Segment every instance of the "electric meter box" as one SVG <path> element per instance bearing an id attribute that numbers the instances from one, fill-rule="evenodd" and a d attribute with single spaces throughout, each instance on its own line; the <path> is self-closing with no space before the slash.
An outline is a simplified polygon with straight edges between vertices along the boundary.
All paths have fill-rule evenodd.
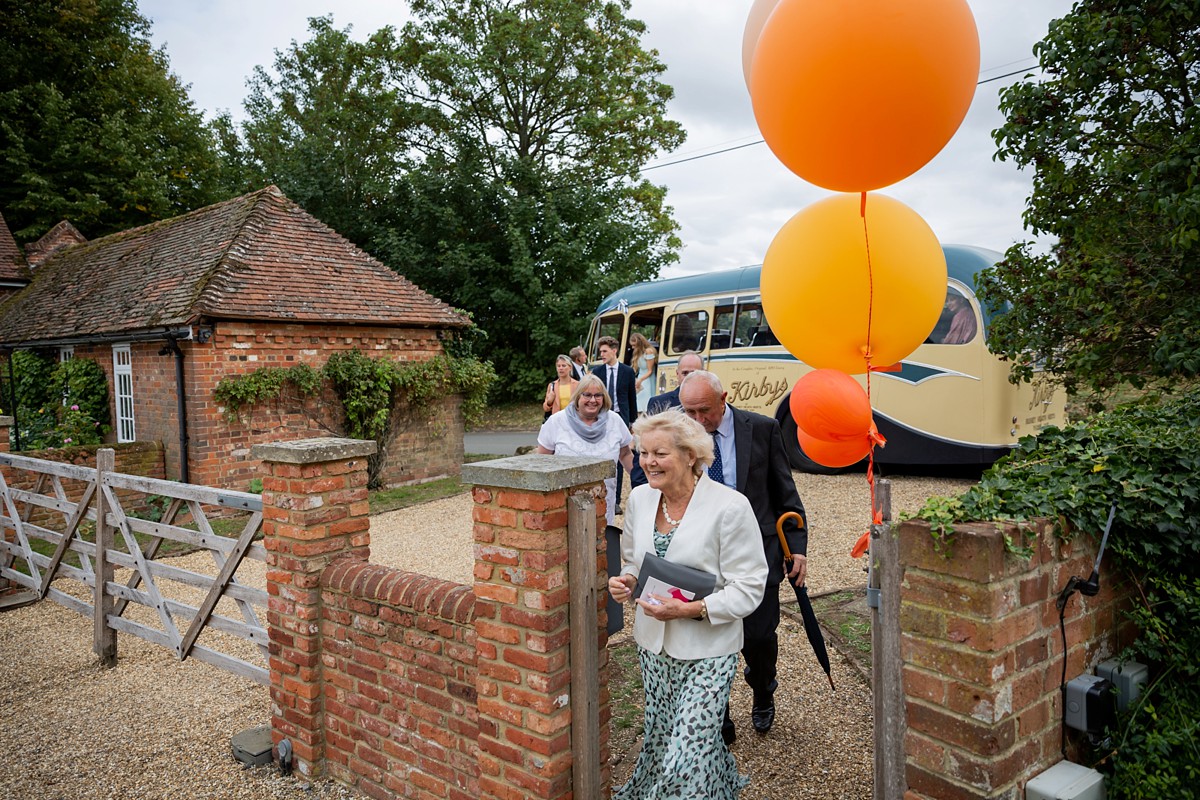
<path id="1" fill-rule="evenodd" d="M 1103 662 L 1096 667 L 1096 675 L 1110 681 L 1117 689 L 1117 704 L 1118 710 L 1123 711 L 1137 701 L 1148 678 L 1148 667 L 1144 664 L 1133 661 L 1128 661 L 1123 664 L 1114 659 Z"/>
<path id="2" fill-rule="evenodd" d="M 1107 800 L 1102 774 L 1094 770 L 1068 761 L 1061 761 L 1026 783 L 1025 793 L 1026 800 Z"/>

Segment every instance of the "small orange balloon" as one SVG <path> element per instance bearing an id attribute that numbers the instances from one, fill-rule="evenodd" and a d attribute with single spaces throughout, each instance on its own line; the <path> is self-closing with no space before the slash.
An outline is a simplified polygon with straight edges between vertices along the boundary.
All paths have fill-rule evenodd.
<path id="1" fill-rule="evenodd" d="M 838 441 L 827 441 L 811 436 L 802 429 L 797 428 L 798 441 L 804 453 L 809 459 L 827 467 L 838 468 L 851 466 L 869 455 L 872 445 L 870 438 L 865 434 L 856 438 Z"/>
<path id="2" fill-rule="evenodd" d="M 794 385 L 789 401 L 791 413 L 799 428 L 815 438 L 832 441 L 861 437 L 869 432 L 873 419 L 869 400 L 863 387 L 846 373 L 830 369 L 818 369 L 805 374 Z"/>
<path id="3" fill-rule="evenodd" d="M 829 190 L 859 192 L 881 188 L 909 176 L 931 160 L 953 136 L 970 107 L 979 73 L 979 41 L 975 22 L 966 0 L 779 0 L 763 25 L 754 49 L 750 87 L 755 116 L 763 137 L 779 160 L 800 177 Z"/>
<path id="4" fill-rule="evenodd" d="M 912 353 L 929 335 L 942 312 L 947 284 L 946 258 L 932 230 L 916 212 L 890 197 L 867 195 L 865 224 L 860 212 L 860 195 L 835 195 L 803 208 L 784 225 L 769 246 L 759 277 L 765 315 L 778 340 L 797 358 L 815 368 L 830 368 L 850 374 L 865 373 L 869 365 L 891 365 Z"/>

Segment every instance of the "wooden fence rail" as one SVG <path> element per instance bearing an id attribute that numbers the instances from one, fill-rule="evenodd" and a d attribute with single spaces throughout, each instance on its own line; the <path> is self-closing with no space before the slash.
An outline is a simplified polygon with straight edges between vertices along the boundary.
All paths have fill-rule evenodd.
<path id="1" fill-rule="evenodd" d="M 268 634 L 259 618 L 269 599 L 265 589 L 239 582 L 236 572 L 245 559 L 266 561 L 266 549 L 254 540 L 261 535 L 262 501 L 257 495 L 113 472 L 114 450 L 100 449 L 96 469 L 0 453 L 0 577 L 94 619 L 94 648 L 104 665 L 115 664 L 117 630 L 171 649 L 179 660 L 192 657 L 266 685 Z M 210 552 L 216 575 L 203 574 L 157 560 L 166 541 Z M 262 664 L 253 663 L 197 642 L 207 628 L 255 644 Z M 133 516 L 154 495 L 170 501 L 158 521 Z M 213 531 L 213 518 L 238 513 L 239 535 L 227 536 Z M 51 585 L 58 580 L 74 581 L 91 591 L 91 603 L 84 599 L 88 593 Z M 216 613 L 221 599 L 230 600 L 241 619 Z M 131 603 L 152 613 L 137 620 L 125 615 Z M 199 591 L 204 594 L 200 603 L 189 603 L 182 597 Z M 41 541 L 53 547 L 49 554 L 35 543 Z M 120 583 L 116 579 L 117 569 L 129 574 Z"/>

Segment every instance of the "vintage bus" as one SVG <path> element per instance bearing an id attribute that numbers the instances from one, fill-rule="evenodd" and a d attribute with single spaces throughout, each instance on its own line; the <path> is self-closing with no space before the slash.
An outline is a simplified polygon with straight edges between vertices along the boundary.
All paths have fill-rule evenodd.
<path id="1" fill-rule="evenodd" d="M 898 371 L 872 373 L 871 393 L 876 422 L 888 445 L 876 450 L 876 462 L 883 465 L 988 465 L 1010 450 L 1020 437 L 1065 422 L 1065 392 L 1042 381 L 1014 386 L 1008 380 L 1008 366 L 986 349 L 986 331 L 995 310 L 981 305 L 974 291 L 974 276 L 999 261 L 1000 253 L 972 246 L 944 245 L 948 269 L 947 302 L 941 318 L 926 342 L 904 359 Z M 589 329 L 586 347 L 593 356 L 600 336 L 611 336 L 620 341 L 628 361 L 630 332 L 640 332 L 659 346 L 656 381 L 659 394 L 674 387 L 677 358 L 687 350 L 696 350 L 726 387 L 729 401 L 740 408 L 776 417 L 780 421 L 793 468 L 827 472 L 804 456 L 787 406 L 792 385 L 811 368 L 794 357 L 774 338 L 763 312 L 759 287 L 760 265 L 634 284 L 603 299 Z M 953 323 L 954 312 L 964 301 L 968 307 Z"/>

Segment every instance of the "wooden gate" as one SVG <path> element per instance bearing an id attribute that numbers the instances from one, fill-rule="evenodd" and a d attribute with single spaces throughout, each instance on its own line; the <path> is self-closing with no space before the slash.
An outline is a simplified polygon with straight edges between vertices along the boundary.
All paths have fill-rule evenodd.
<path id="1" fill-rule="evenodd" d="M 115 664 L 117 630 L 172 649 L 179 661 L 192 657 L 268 686 L 267 653 L 268 635 L 258 616 L 268 606 L 266 589 L 239 581 L 236 573 L 246 558 L 266 562 L 266 549 L 254 540 L 261 531 L 262 501 L 257 495 L 113 472 L 114 450 L 100 449 L 96 469 L 0 453 L 0 577 L 94 619 L 94 648 L 105 665 Z M 204 574 L 156 559 L 162 552 L 177 546 L 210 552 L 214 574 Z M 262 663 L 255 663 L 197 642 L 206 628 L 251 643 Z M 233 536 L 214 532 L 214 526 L 233 529 Z M 145 508 L 157 508 L 162 514 L 145 514 Z"/>

